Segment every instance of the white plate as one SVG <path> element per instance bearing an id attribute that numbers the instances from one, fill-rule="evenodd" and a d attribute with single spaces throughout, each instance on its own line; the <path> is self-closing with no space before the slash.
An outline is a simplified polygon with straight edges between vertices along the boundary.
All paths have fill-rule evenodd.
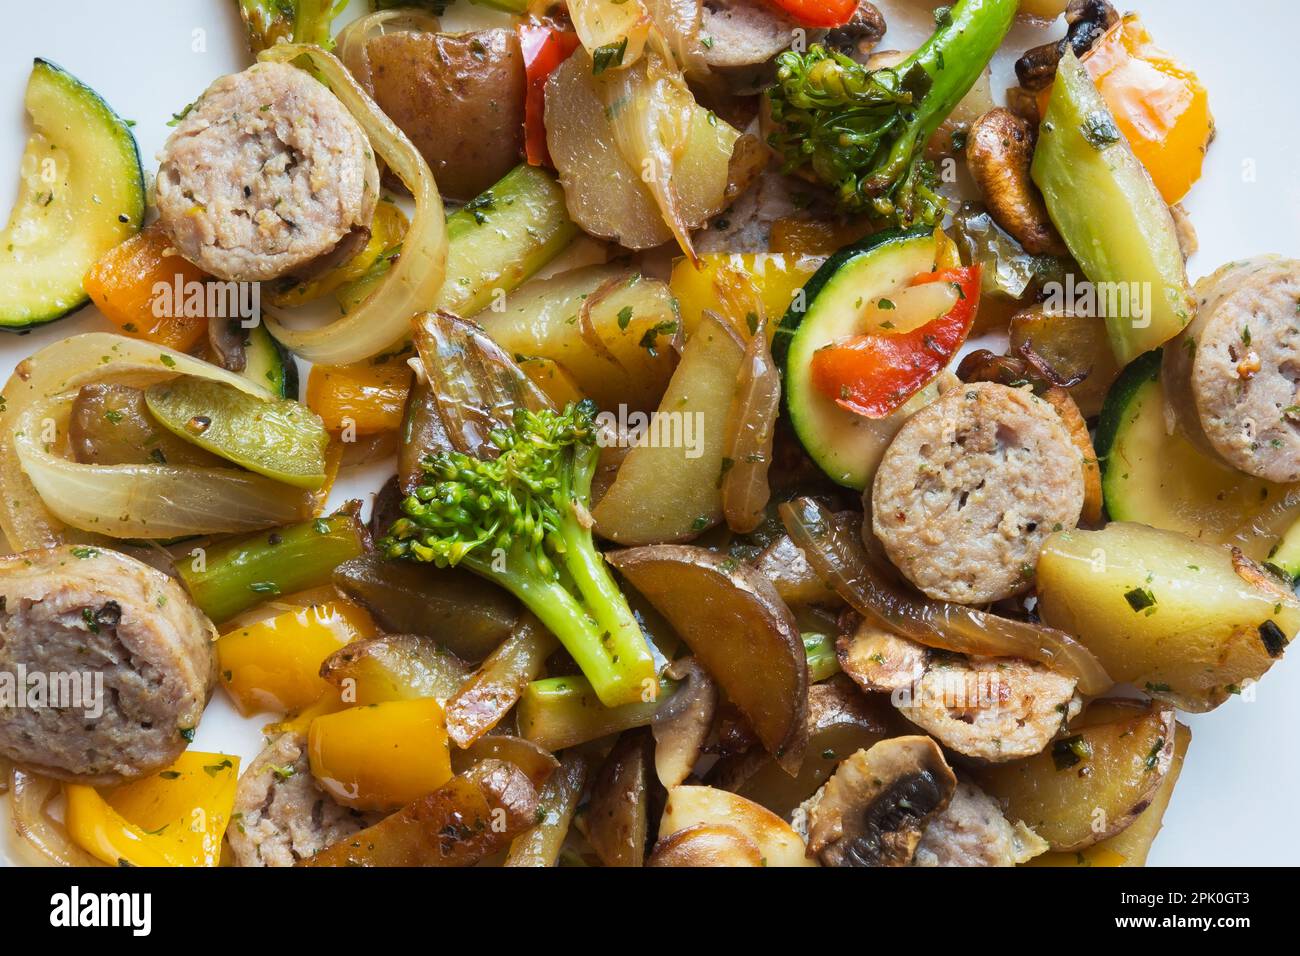
<path id="1" fill-rule="evenodd" d="M 1200 234 L 1201 250 L 1189 267 L 1194 279 L 1230 260 L 1270 251 L 1300 258 L 1300 131 L 1294 106 L 1294 36 L 1300 22 L 1293 0 L 1251 0 L 1227 10 L 1217 0 L 1129 0 L 1142 14 L 1156 40 L 1196 69 L 1209 89 L 1218 131 L 1203 177 L 1186 203 Z M 12 202 L 24 135 L 22 96 L 33 56 L 51 59 L 100 92 L 120 115 L 137 121 L 135 132 L 147 171 L 156 169 L 155 155 L 169 132 L 166 122 L 219 75 L 243 68 L 249 62 L 233 0 L 41 0 L 39 15 L 25 5 L 8 5 L 4 59 L 0 64 L 0 127 L 9 132 L 0 155 L 0 209 Z M 1287 740 L 1300 722 L 1300 664 L 1282 662 L 1259 684 L 1254 701 L 1235 698 L 1210 715 L 1187 718 L 1195 733 L 1185 768 L 1149 862 L 1153 865 L 1277 865 L 1295 862 L 1291 849 L 1300 845 L 1300 817 L 1283 811 L 1300 787 L 1300 764 Z M 204 717 L 194 747 L 237 754 L 248 761 L 260 747 L 262 719 L 242 721 L 219 692 Z M 66 335 L 108 327 L 95 310 L 91 308 L 24 337 L 0 335 L 0 381 L 25 356 Z M 934 3 L 876 0 L 893 28 L 884 46 L 901 49 L 913 44 Z M 349 480 L 335 495 L 368 497 L 388 472 L 383 467 Z M 0 860 L 20 863 L 6 823 L 0 843 Z M 995 90 L 1013 83 L 1006 56 L 995 67 Z M 454 29 L 482 13 L 456 9 L 443 21 Z M 1032 31 L 1019 27 L 1011 42 L 1017 50 L 1038 41 Z M 365 5 L 354 0 L 342 24 Z"/>

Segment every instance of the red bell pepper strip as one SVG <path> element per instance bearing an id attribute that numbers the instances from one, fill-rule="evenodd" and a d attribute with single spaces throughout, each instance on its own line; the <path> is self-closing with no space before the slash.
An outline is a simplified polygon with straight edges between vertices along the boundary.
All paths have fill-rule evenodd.
<path id="1" fill-rule="evenodd" d="M 774 5 L 800 24 L 806 26 L 826 28 L 843 26 L 850 21 L 858 9 L 860 0 L 770 0 Z"/>
<path id="2" fill-rule="evenodd" d="M 951 282 L 959 294 L 958 302 L 948 313 L 905 333 L 868 332 L 830 345 L 814 353 L 811 370 L 814 388 L 846 410 L 870 419 L 884 418 L 903 405 L 946 367 L 963 344 L 973 325 L 979 301 L 981 269 L 976 265 L 921 274 L 911 282 L 912 286 L 936 282 Z"/>
<path id="3" fill-rule="evenodd" d="M 523 23 L 517 26 L 526 75 L 525 128 L 525 148 L 527 163 L 536 166 L 550 165 L 544 121 L 544 93 L 546 81 L 553 70 L 566 60 L 579 44 L 578 34 L 535 23 Z"/>

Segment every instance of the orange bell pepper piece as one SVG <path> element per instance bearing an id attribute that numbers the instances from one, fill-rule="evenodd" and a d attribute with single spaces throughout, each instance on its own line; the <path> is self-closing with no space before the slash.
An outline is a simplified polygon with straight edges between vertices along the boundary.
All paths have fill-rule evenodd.
<path id="1" fill-rule="evenodd" d="M 214 867 L 219 863 L 223 837 L 232 814 L 240 762 L 237 756 L 187 751 L 169 768 L 134 781 L 101 790 L 71 783 L 65 786 L 67 830 L 75 843 L 109 865 Z"/>
<path id="2" fill-rule="evenodd" d="M 359 809 L 382 810 L 399 808 L 443 786 L 453 775 L 443 709 L 433 697 L 371 704 L 315 718 L 308 733 L 308 752 L 312 773 L 320 786 L 342 804 Z"/>
<path id="3" fill-rule="evenodd" d="M 327 429 L 333 432 L 342 432 L 350 428 L 359 436 L 395 430 L 400 427 L 413 376 L 411 369 L 402 360 L 377 363 L 360 363 L 348 366 L 314 366 L 309 376 L 305 403 L 322 418 Z"/>
<path id="4" fill-rule="evenodd" d="M 1172 204 L 1183 198 L 1201 175 L 1204 157 L 1213 133 L 1213 120 L 1209 108 L 1207 91 L 1194 73 L 1156 46 L 1137 13 L 1127 15 L 1107 32 L 1081 60 L 1110 109 L 1117 124 L 1166 201 Z M 1040 115 L 1045 115 L 1052 87 L 1038 94 Z"/>
<path id="5" fill-rule="evenodd" d="M 221 682 L 242 714 L 246 716 L 263 711 L 296 711 L 314 704 L 327 692 L 334 689 L 318 675 L 322 662 L 333 653 L 355 640 L 373 636 L 376 628 L 365 611 L 349 602 L 331 601 L 322 604 L 296 609 L 258 623 L 231 631 L 220 637 L 216 644 Z"/>
<path id="6" fill-rule="evenodd" d="M 101 312 L 123 334 L 182 351 L 190 351 L 206 334 L 208 322 L 206 315 L 189 315 L 176 303 L 165 309 L 158 293 L 160 283 L 169 289 L 184 288 L 191 282 L 203 283 L 208 277 L 193 264 L 176 254 L 168 254 L 170 241 L 159 224 L 155 222 L 107 252 L 93 265 L 84 278 L 84 289 Z"/>
<path id="7" fill-rule="evenodd" d="M 883 418 L 904 404 L 939 373 L 954 357 L 972 328 L 979 300 L 981 271 L 979 265 L 920 274 L 911 282 L 913 286 L 936 282 L 952 282 L 959 293 L 956 304 L 949 312 L 907 332 L 897 333 L 873 331 L 858 335 L 815 352 L 812 359 L 812 379 L 815 388 L 846 410 L 873 419 Z"/>

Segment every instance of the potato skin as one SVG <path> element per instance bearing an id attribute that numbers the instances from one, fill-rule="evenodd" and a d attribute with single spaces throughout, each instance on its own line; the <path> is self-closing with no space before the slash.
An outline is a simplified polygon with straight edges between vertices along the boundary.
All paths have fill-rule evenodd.
<path id="1" fill-rule="evenodd" d="M 409 138 L 428 162 L 443 196 L 467 201 L 491 186 L 519 162 L 523 143 L 525 72 L 517 35 L 512 30 L 496 29 L 457 34 L 437 33 L 391 33 L 373 38 L 365 47 L 371 68 L 371 93 L 379 106 Z"/>
<path id="2" fill-rule="evenodd" d="M 1103 699 L 1095 702 L 1066 733 L 1065 739 L 1073 741 L 1077 751 L 1067 751 L 1061 742 L 1025 760 L 975 770 L 975 775 L 982 788 L 1005 806 L 1008 820 L 1025 822 L 1056 851 L 1081 850 L 1125 830 L 1150 804 L 1173 763 L 1175 744 L 1174 710 L 1155 704 L 1145 708 L 1136 702 Z"/>

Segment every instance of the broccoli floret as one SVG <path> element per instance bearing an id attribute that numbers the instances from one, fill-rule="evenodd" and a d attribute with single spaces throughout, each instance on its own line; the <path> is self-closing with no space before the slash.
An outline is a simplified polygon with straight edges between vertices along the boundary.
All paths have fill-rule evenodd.
<path id="1" fill-rule="evenodd" d="M 512 428 L 493 431 L 491 438 L 500 455 L 489 461 L 458 452 L 440 453 L 423 461 L 425 479 L 401 505 L 405 517 L 396 520 L 377 548 L 388 557 L 432 563 L 440 567 L 461 566 L 505 587 L 519 598 L 561 642 L 589 680 L 602 703 L 612 706 L 639 701 L 656 686 L 654 660 L 639 624 L 594 543 L 587 504 L 598 456 L 594 405 L 588 401 L 568 406 L 563 412 L 516 410 Z"/>
<path id="2" fill-rule="evenodd" d="M 332 49 L 331 25 L 333 20 L 347 4 L 347 0 L 238 0 L 241 15 L 245 24 L 251 52 L 256 54 L 280 42 L 311 43 L 327 49 Z"/>
<path id="3" fill-rule="evenodd" d="M 921 48 L 895 67 L 868 70 L 846 56 L 815 44 L 805 53 L 788 52 L 778 57 L 777 83 L 767 92 L 776 129 L 768 140 L 783 158 L 785 171 L 806 171 L 834 190 L 841 205 L 850 212 L 865 212 L 879 220 L 902 226 L 937 223 L 945 211 L 935 167 L 923 158 L 927 141 L 977 80 L 1010 28 L 1016 13 L 1018 0 L 962 0 L 952 8 L 936 10 L 937 30 Z"/>

